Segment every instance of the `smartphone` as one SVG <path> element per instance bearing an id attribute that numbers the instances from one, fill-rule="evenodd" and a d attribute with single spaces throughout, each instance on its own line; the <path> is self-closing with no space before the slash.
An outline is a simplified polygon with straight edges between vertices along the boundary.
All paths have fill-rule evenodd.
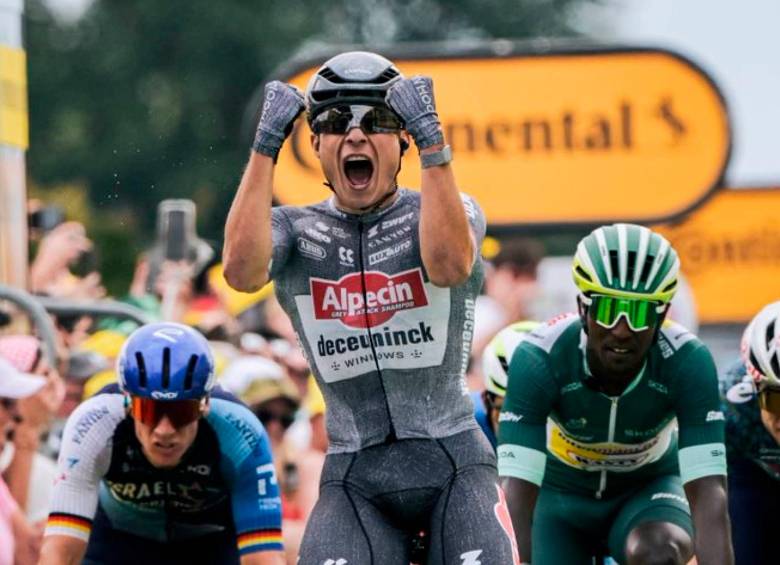
<path id="1" fill-rule="evenodd" d="M 65 221 L 65 216 L 64 211 L 60 208 L 56 206 L 45 206 L 33 212 L 28 217 L 28 223 L 30 228 L 37 229 L 46 232 L 50 231 Z"/>
<path id="2" fill-rule="evenodd" d="M 72 274 L 82 278 L 98 270 L 98 258 L 94 248 L 83 251 L 79 255 L 71 264 L 69 268 Z"/>
<path id="3" fill-rule="evenodd" d="M 158 210 L 158 235 L 164 258 L 167 260 L 178 261 L 186 259 L 191 259 L 190 254 L 195 241 L 195 204 L 190 200 L 182 199 L 178 200 L 166 200 L 160 203 Z"/>

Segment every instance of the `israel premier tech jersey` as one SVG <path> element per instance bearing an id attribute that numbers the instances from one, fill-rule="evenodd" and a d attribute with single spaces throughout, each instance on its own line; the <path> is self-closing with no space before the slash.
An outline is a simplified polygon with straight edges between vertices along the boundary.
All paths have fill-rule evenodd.
<path id="1" fill-rule="evenodd" d="M 281 550 L 281 502 L 267 434 L 258 420 L 246 407 L 235 401 L 211 396 L 209 414 L 199 421 L 195 440 L 178 465 L 172 469 L 155 468 L 146 459 L 134 431 L 134 421 L 128 416 L 123 395 L 117 392 L 100 393 L 81 404 L 69 418 L 63 436 L 46 535 L 65 535 L 88 540 L 98 505 L 107 517 L 113 529 L 158 542 L 188 540 L 224 531 L 234 531 L 240 555 L 267 550 Z"/>
<path id="2" fill-rule="evenodd" d="M 499 432 L 499 474 L 523 479 L 536 484 L 596 497 L 611 496 L 636 487 L 638 480 L 679 473 L 684 483 L 707 475 L 725 475 L 724 416 L 719 405 L 717 374 L 710 352 L 695 336 L 676 323 L 665 323 L 639 374 L 620 396 L 610 397 L 588 386 L 589 374 L 585 360 L 585 338 L 579 316 L 567 315 L 553 320 L 535 329 L 515 351 L 510 365 L 508 390 L 500 417 Z"/>
<path id="3" fill-rule="evenodd" d="M 332 199 L 307 207 L 274 207 L 272 216 L 273 246 L 271 273 L 279 302 L 290 317 L 326 401 L 330 453 L 352 452 L 396 438 L 443 438 L 477 427 L 464 379 L 472 341 L 474 302 L 483 282 L 483 266 L 478 252 L 469 278 L 459 286 L 444 289 L 431 284 L 422 262 L 419 243 L 420 193 L 400 188 L 393 203 L 375 213 L 356 215 L 337 210 Z M 482 212 L 470 197 L 461 196 L 478 251 L 486 228 Z"/>

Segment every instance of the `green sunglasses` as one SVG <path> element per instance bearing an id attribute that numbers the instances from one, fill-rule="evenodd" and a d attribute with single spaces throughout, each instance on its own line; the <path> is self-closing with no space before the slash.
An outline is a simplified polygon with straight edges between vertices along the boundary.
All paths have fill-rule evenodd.
<path id="1" fill-rule="evenodd" d="M 666 309 L 666 304 L 647 300 L 594 294 L 589 296 L 581 295 L 582 302 L 587 308 L 590 317 L 598 324 L 607 329 L 615 328 L 622 316 L 625 319 L 630 329 L 635 332 L 643 331 L 656 326 Z"/>

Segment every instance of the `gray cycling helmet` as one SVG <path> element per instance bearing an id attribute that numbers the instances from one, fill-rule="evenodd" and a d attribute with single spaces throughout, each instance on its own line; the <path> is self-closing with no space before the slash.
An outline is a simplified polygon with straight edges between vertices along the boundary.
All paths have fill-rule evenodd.
<path id="1" fill-rule="evenodd" d="M 392 62 L 378 54 L 362 51 L 353 51 L 337 55 L 326 61 L 311 78 L 306 89 L 305 96 L 307 111 L 307 118 L 309 122 L 326 108 L 339 104 L 384 104 L 385 96 L 389 86 L 404 77 Z"/>

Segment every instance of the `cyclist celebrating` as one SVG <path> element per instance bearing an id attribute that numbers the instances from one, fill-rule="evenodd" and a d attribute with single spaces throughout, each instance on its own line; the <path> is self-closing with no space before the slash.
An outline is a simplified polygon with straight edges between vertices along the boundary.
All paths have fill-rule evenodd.
<path id="1" fill-rule="evenodd" d="M 591 563 L 591 557 L 608 553 L 620 563 L 687 563 L 695 551 L 699 565 L 732 562 L 725 482 L 724 416 L 719 407 L 716 369 L 708 349 L 693 335 L 676 323 L 663 321 L 676 288 L 679 265 L 677 253 L 662 236 L 632 223 L 600 227 L 579 242 L 572 269 L 578 290 L 579 315 L 562 316 L 531 332 L 517 349 L 510 364 L 509 385 L 501 415 L 498 458 L 522 558 L 537 565 Z"/>
<path id="2" fill-rule="evenodd" d="M 405 79 L 391 61 L 370 52 L 348 52 L 329 59 L 311 78 L 304 96 L 292 86 L 275 81 L 267 85 L 253 150 L 227 220 L 224 252 L 225 278 L 237 290 L 252 291 L 274 278 L 278 300 L 291 319 L 328 406 L 329 451 L 322 474 L 320 496 L 307 525 L 300 554 L 300 565 L 331 563 L 408 563 L 412 538 L 423 528 L 430 533 L 429 563 L 513 563 L 513 534 L 497 481 L 495 455 L 476 424 L 464 380 L 472 337 L 474 303 L 483 281 L 483 267 L 478 251 L 485 229 L 484 216 L 472 199 L 458 193 L 436 109 L 431 78 L 420 76 Z M 303 207 L 271 207 L 274 161 L 293 121 L 306 106 L 312 144 L 333 195 L 325 202 Z M 410 135 L 420 152 L 421 193 L 398 187 L 396 179 Z"/>
<path id="3" fill-rule="evenodd" d="M 752 320 L 744 333 L 741 346 L 742 360 L 728 372 L 722 384 L 725 401 L 729 497 L 729 506 L 736 563 L 740 565 L 771 563 L 777 561 L 777 550 L 774 544 L 774 532 L 770 518 L 780 513 L 780 302 L 774 302 L 763 308 Z"/>
<path id="4" fill-rule="evenodd" d="M 195 330 L 177 323 L 156 323 L 139 328 L 128 338 L 118 360 L 119 387 L 108 388 L 79 406 L 69 418 L 63 436 L 53 499 L 42 548 L 41 563 L 99 563 L 211 563 L 284 564 L 281 539 L 281 504 L 268 439 L 260 423 L 246 407 L 214 391 L 214 363 L 207 340 Z"/>

